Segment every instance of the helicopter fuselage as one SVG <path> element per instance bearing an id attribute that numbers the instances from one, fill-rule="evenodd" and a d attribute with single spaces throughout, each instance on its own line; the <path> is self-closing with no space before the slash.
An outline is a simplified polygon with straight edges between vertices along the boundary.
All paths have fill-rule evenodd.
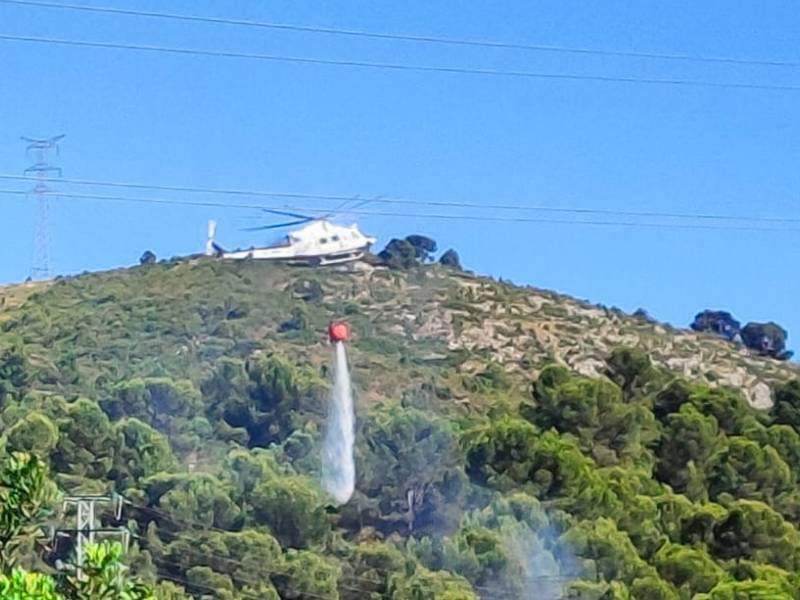
<path id="1" fill-rule="evenodd" d="M 223 259 L 244 260 L 270 260 L 299 265 L 326 265 L 343 263 L 361 259 L 376 240 L 361 233 L 355 224 L 349 227 L 337 225 L 325 220 L 315 220 L 304 227 L 290 233 L 279 243 L 267 246 L 226 252 L 214 244 L 215 254 Z"/>

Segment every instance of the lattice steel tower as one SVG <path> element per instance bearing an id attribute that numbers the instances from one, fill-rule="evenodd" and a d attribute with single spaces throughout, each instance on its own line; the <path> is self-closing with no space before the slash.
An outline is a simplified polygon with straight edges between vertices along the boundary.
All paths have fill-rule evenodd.
<path id="1" fill-rule="evenodd" d="M 37 205 L 33 258 L 30 275 L 32 279 L 47 279 L 51 277 L 50 254 L 49 206 L 49 197 L 54 191 L 47 183 L 49 174 L 56 173 L 59 178 L 61 174 L 61 168 L 48 164 L 48 153 L 54 149 L 57 155 L 59 151 L 59 142 L 66 136 L 62 134 L 51 138 L 41 139 L 21 137 L 28 144 L 26 150 L 29 156 L 33 158 L 34 163 L 23 172 L 27 175 L 31 175 L 36 178 L 36 183 L 29 193 L 35 197 Z"/>
<path id="2" fill-rule="evenodd" d="M 122 497 L 114 493 L 107 495 L 88 494 L 84 495 L 67 496 L 63 500 L 63 511 L 65 515 L 70 507 L 75 507 L 76 526 L 74 529 L 60 528 L 55 531 L 57 536 L 75 537 L 76 565 L 78 577 L 82 577 L 82 571 L 85 560 L 85 553 L 87 545 L 92 544 L 100 537 L 109 538 L 117 538 L 122 542 L 123 550 L 127 551 L 130 538 L 130 531 L 125 527 L 101 527 L 98 516 L 98 507 L 104 505 L 110 507 L 113 511 L 113 521 L 121 522 L 124 501 Z"/>

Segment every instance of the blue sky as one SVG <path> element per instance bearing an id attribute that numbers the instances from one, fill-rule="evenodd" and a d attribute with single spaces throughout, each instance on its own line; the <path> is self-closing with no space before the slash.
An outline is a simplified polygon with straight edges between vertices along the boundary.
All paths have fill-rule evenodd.
<path id="1" fill-rule="evenodd" d="M 698 88 L 398 72 L 45 46 L 0 41 L 0 173 L 19 173 L 28 165 L 19 135 L 40 136 L 67 133 L 58 162 L 67 177 L 181 185 L 539 206 L 717 213 L 799 218 L 800 92 Z M 644 306 L 654 317 L 684 326 L 704 307 L 729 309 L 741 320 L 776 320 L 798 336 L 798 232 L 719 231 L 426 220 L 423 208 L 416 219 L 361 216 L 361 227 L 381 239 L 419 232 L 457 249 L 469 269 L 630 310 Z M 799 60 L 800 20 L 794 2 L 576 1 L 243 2 L 106 0 L 102 5 L 346 28 L 630 51 Z M 440 46 L 85 14 L 0 4 L 0 33 L 344 59 L 513 70 L 800 85 L 800 68 L 729 65 Z M 62 274 L 133 264 L 146 248 L 163 258 L 201 250 L 208 218 L 218 219 L 220 243 L 247 247 L 262 237 L 239 229 L 258 222 L 256 211 L 112 204 L 62 199 L 51 210 L 53 268 Z M 4 239 L 0 251 L 0 283 L 24 280 L 31 266 L 34 211 L 31 203 L 2 194 Z M 24 185 L 0 181 L 2 189 L 24 189 Z M 186 195 L 159 193 L 154 196 L 189 199 Z"/>

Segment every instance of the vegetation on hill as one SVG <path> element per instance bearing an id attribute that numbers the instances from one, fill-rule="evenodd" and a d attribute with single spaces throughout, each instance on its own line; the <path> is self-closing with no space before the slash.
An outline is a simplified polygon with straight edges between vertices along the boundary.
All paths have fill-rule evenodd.
<path id="1" fill-rule="evenodd" d="M 692 330 L 703 332 L 712 332 L 736 343 L 744 344 L 748 348 L 762 355 L 781 360 L 788 360 L 793 356 L 793 352 L 786 350 L 787 331 L 774 322 L 758 323 L 752 322 L 748 323 L 742 328 L 737 320 L 733 318 L 731 314 L 725 311 L 718 311 L 706 310 L 697 314 L 691 325 Z"/>
<path id="2" fill-rule="evenodd" d="M 227 264 L 205 259 L 190 263 L 149 263 L 135 269 L 66 279 L 38 288 L 0 292 L 11 299 L 0 314 L 0 446 L 6 462 L 0 492 L 18 499 L 10 480 L 16 460 L 41 464 L 37 501 L 0 510 L 0 590 L 14 590 L 18 598 L 103 598 L 97 587 L 112 580 L 134 598 L 247 600 L 528 598 L 591 600 L 800 600 L 800 380 L 794 367 L 727 349 L 717 339 L 681 332 L 543 292 L 509 286 L 435 266 L 349 272 L 281 268 L 253 263 Z M 347 317 L 355 334 L 349 350 L 358 400 L 356 495 L 336 509 L 319 487 L 319 445 L 327 414 L 329 350 L 324 343 L 324 327 L 332 317 Z M 56 521 L 60 493 L 116 491 L 128 500 L 123 519 L 135 536 L 124 559 L 132 574 L 122 574 L 116 547 L 92 549 L 96 574 L 82 579 L 55 571 L 56 561 L 72 562 L 72 545 L 38 546 L 39 529 Z M 772 386 L 770 410 L 754 409 L 747 383 Z M 686 347 L 675 340 L 694 343 L 697 368 L 685 369 Z M 744 373 L 742 390 L 730 385 L 730 372 Z M 119 525 L 112 514 L 102 514 L 103 523 Z"/>
<path id="3" fill-rule="evenodd" d="M 96 600 L 105 598 L 127 600 L 154 600 L 153 588 L 130 577 L 129 569 L 121 563 L 122 547 L 119 543 L 88 544 L 85 549 L 85 559 L 79 571 L 72 565 L 52 575 L 28 571 L 19 565 L 35 564 L 43 553 L 34 550 L 43 540 L 40 524 L 47 516 L 49 506 L 57 501 L 59 495 L 46 475 L 46 465 L 35 455 L 12 451 L 4 460 L 0 472 L 0 597 L 7 600 Z"/>

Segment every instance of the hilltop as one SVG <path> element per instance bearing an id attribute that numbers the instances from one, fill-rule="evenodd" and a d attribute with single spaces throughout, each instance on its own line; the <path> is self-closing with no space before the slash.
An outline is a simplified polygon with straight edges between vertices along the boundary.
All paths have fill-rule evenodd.
<path id="1" fill-rule="evenodd" d="M 765 358 L 731 342 L 533 287 L 523 287 L 435 264 L 392 270 L 374 260 L 341 268 L 299 268 L 250 261 L 226 262 L 202 257 L 0 288 L 0 446 L 5 454 L 19 450 L 42 456 L 62 492 L 119 492 L 128 499 L 126 519 L 138 538 L 127 558 L 136 574 L 156 585 L 157 598 L 409 600 L 529 597 L 531 588 L 548 600 L 716 600 L 762 598 L 800 600 L 797 574 L 800 564 L 800 379 L 798 365 Z M 319 443 L 326 421 L 332 352 L 325 331 L 330 320 L 346 318 L 353 332 L 348 351 L 357 398 L 356 496 L 337 509 L 319 488 Z M 47 564 L 69 559 L 71 547 L 63 545 L 41 559 Z"/>
<path id="2" fill-rule="evenodd" d="M 356 335 L 352 348 L 356 375 L 367 384 L 361 395 L 368 403 L 389 400 L 397 393 L 396 377 L 407 383 L 444 370 L 466 376 L 479 373 L 490 363 L 500 364 L 511 377 L 527 383 L 547 364 L 558 363 L 586 376 L 601 376 L 609 352 L 620 346 L 641 348 L 654 363 L 691 380 L 740 389 L 755 408 L 770 407 L 770 386 L 800 375 L 799 365 L 769 359 L 717 336 L 674 327 L 550 291 L 518 286 L 434 265 L 408 270 L 393 270 L 361 263 L 354 269 L 313 269 L 252 262 L 217 262 L 206 258 L 62 278 L 53 282 L 0 287 L 0 319 L 7 337 L 18 332 L 30 341 L 30 359 L 43 372 L 51 371 L 45 390 L 72 389 L 55 368 L 60 348 L 69 346 L 78 380 L 83 383 L 111 375 L 106 364 L 113 361 L 116 378 L 125 374 L 120 369 L 142 376 L 170 375 L 198 379 L 219 355 L 246 356 L 253 351 L 279 349 L 293 359 L 321 365 L 329 360 L 323 332 L 327 323 L 334 318 L 348 318 Z M 285 332 L 278 331 L 299 311 L 302 324 Z"/>

